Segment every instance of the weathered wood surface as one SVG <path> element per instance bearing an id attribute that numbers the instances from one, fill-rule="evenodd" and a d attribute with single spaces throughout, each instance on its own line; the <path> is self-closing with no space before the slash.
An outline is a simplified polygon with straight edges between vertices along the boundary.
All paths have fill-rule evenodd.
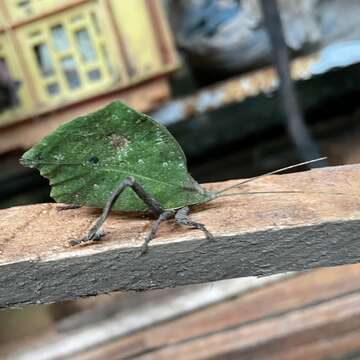
<path id="1" fill-rule="evenodd" d="M 86 208 L 59 212 L 55 203 L 12 208 L 0 211 L 0 307 L 23 306 L 27 304 L 51 302 L 118 290 L 142 290 L 205 282 L 245 276 L 268 275 L 288 271 L 294 271 L 323 266 L 341 265 L 360 261 L 360 165 L 346 166 L 320 169 L 307 172 L 266 177 L 241 187 L 243 192 L 278 192 L 240 195 L 221 198 L 197 209 L 191 216 L 195 221 L 204 223 L 215 236 L 215 241 L 206 241 L 201 232 L 175 225 L 173 220 L 163 224 L 147 255 L 138 258 L 137 254 L 150 225 L 148 219 L 116 213 L 106 223 L 105 230 L 109 232 L 102 242 L 81 247 L 68 247 L 68 241 L 83 235 L 99 214 L 99 210 Z M 213 189 L 222 189 L 228 182 L 207 185 Z M 296 190 L 304 193 L 285 193 Z"/>
<path id="2" fill-rule="evenodd" d="M 359 284 L 360 266 L 358 264 L 335 269 L 327 269 L 315 270 L 248 293 L 233 300 L 214 305 L 174 320 L 148 328 L 131 335 L 89 350 L 73 358 L 77 360 L 90 360 L 104 358 L 111 360 L 132 358 L 148 360 L 159 359 L 199 360 L 204 359 L 291 359 L 296 360 L 309 359 L 313 360 L 328 359 L 358 359 L 360 354 L 360 288 Z"/>
<path id="3" fill-rule="evenodd" d="M 358 280 L 360 275 L 360 264 L 341 267 L 313 270 L 244 294 L 230 301 L 219 303 L 164 323 L 155 324 L 150 328 L 146 328 L 128 336 L 119 338 L 79 353 L 73 360 L 118 359 L 132 358 L 141 359 L 223 359 L 286 359 L 298 360 L 309 359 L 313 360 L 328 359 L 358 359 L 360 355 L 360 284 Z M 44 354 L 48 347 L 44 341 Z"/>
<path id="4" fill-rule="evenodd" d="M 173 320 L 219 302 L 229 300 L 256 289 L 294 275 L 294 273 L 287 273 L 264 277 L 251 277 L 225 280 L 209 284 L 192 285 L 168 289 L 161 289 L 145 292 L 118 292 L 106 296 L 106 300 L 102 297 L 95 297 L 94 306 L 90 309 L 78 312 L 64 318 L 49 328 L 45 332 L 33 333 L 23 341 L 16 340 L 0 348 L 0 359 L 4 359 L 21 360 L 39 359 L 46 360 L 70 359 L 76 354 L 87 353 L 88 349 L 102 348 L 108 344 L 123 339 L 132 334 L 145 331 L 165 322 Z M 143 347 L 136 346 L 137 350 L 133 349 L 129 352 L 142 352 Z M 98 357 L 102 359 L 107 359 L 107 355 Z M 127 354 L 127 351 L 121 350 L 121 353 Z"/>
<path id="5" fill-rule="evenodd" d="M 221 292 L 229 288 L 237 287 L 248 279 L 230 280 L 218 283 L 214 286 L 187 286 L 179 293 L 179 289 L 171 289 L 171 295 L 160 291 L 161 298 L 150 300 L 144 303 L 137 303 L 136 307 L 127 306 L 120 300 L 117 304 L 117 311 L 110 316 L 106 308 L 102 309 L 103 316 L 94 315 L 92 322 L 87 322 L 77 328 L 71 327 L 66 329 L 60 324 L 54 329 L 23 344 L 17 344 L 1 355 L 3 359 L 20 360 L 36 359 L 49 360 L 68 358 L 76 360 L 115 359 L 210 359 L 309 359 L 313 360 L 333 358 L 346 360 L 356 358 L 360 356 L 360 318 L 359 314 L 360 298 L 360 264 L 334 268 L 318 269 L 293 275 L 279 281 L 267 281 L 263 278 L 253 279 L 255 287 L 245 288 L 230 299 L 200 309 L 193 306 L 201 298 L 212 298 L 214 288 Z M 86 312 L 68 318 L 64 322 L 72 322 L 72 317 L 87 317 Z M 259 287 L 257 281 L 264 282 L 266 286 Z M 164 313 L 168 315 L 172 312 L 172 316 L 164 317 Z M 184 312 L 185 307 L 192 312 Z M 136 294 L 141 297 L 149 294 Z"/>

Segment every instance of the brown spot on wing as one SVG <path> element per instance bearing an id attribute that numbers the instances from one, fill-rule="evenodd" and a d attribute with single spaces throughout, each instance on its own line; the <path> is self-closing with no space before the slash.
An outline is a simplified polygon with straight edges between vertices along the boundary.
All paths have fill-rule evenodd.
<path id="1" fill-rule="evenodd" d="M 117 149 L 121 149 L 125 148 L 128 144 L 128 142 L 127 138 L 119 134 L 111 134 L 109 137 L 109 139 L 112 145 Z"/>

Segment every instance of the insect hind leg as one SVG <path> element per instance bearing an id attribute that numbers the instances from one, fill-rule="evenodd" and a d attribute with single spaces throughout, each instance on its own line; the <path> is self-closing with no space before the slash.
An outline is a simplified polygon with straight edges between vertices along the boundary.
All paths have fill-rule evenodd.
<path id="1" fill-rule="evenodd" d="M 162 222 L 169 219 L 174 217 L 176 211 L 172 210 L 164 210 L 159 216 L 157 220 L 152 224 L 150 231 L 147 235 L 141 248 L 140 256 L 145 254 L 147 251 L 149 242 L 154 239 L 161 223 Z"/>
<path id="2" fill-rule="evenodd" d="M 162 207 L 160 203 L 144 190 L 141 185 L 136 182 L 133 177 L 126 177 L 115 189 L 110 196 L 105 206 L 101 215 L 93 226 L 89 231 L 87 235 L 80 239 L 72 240 L 70 241 L 70 245 L 74 246 L 83 243 L 83 242 L 100 240 L 103 235 L 105 234 L 101 227 L 109 215 L 110 212 L 116 201 L 123 191 L 129 186 L 149 208 L 153 213 L 160 215 L 165 211 Z"/>
<path id="3" fill-rule="evenodd" d="M 212 234 L 208 231 L 204 224 L 198 223 L 193 221 L 188 218 L 188 215 L 190 211 L 190 208 L 186 206 L 178 210 L 175 215 L 175 219 L 177 223 L 183 225 L 202 230 L 208 240 L 213 240 L 214 238 Z"/>

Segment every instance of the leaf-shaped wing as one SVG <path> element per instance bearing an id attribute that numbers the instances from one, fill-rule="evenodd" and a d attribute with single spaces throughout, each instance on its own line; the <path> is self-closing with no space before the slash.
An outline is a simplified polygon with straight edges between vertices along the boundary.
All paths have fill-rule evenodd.
<path id="1" fill-rule="evenodd" d="M 187 172 L 186 159 L 180 146 L 166 128 L 154 121 L 149 117 L 133 110 L 120 102 L 116 101 L 111 103 L 104 108 L 60 126 L 58 129 L 24 154 L 21 161 L 24 165 L 37 167 L 42 175 L 48 178 L 52 187 L 51 195 L 56 201 L 73 204 L 96 207 L 104 207 L 111 193 L 125 177 L 132 176 L 166 208 L 174 208 L 202 202 L 208 199 L 207 195 Z M 142 202 L 130 189 L 126 189 L 117 201 L 113 209 L 118 210 L 130 211 L 145 210 L 146 206 Z"/>

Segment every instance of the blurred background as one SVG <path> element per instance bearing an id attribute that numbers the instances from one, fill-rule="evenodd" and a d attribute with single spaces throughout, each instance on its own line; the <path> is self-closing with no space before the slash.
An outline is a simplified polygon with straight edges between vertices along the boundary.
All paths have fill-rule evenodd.
<path id="1" fill-rule="evenodd" d="M 268 0 L 268 10 L 261 0 L 0 0 L 0 208 L 51 201 L 48 182 L 32 169 L 22 167 L 17 161 L 22 153 L 64 122 L 103 106 L 114 99 L 119 99 L 167 126 L 183 148 L 188 160 L 190 172 L 197 181 L 206 182 L 253 176 L 318 156 L 328 156 L 328 160 L 317 166 L 356 163 L 360 161 L 360 5 L 358 0 Z M 0 312 L 0 354 L 21 354 L 25 359 L 92 358 L 116 359 L 140 357 L 147 354 L 153 358 L 172 356 L 179 358 L 271 358 L 329 358 L 335 354 L 340 359 L 360 358 L 360 320 L 353 317 L 325 321 L 319 325 L 305 323 L 309 316 L 316 318 L 333 299 L 354 292 L 360 269 L 357 265 L 261 279 L 241 279 L 141 294 L 119 293 L 59 304 L 33 306 Z M 244 333 L 216 343 L 216 335 L 253 325 L 258 337 L 252 340 Z M 289 326 L 289 330 L 273 337 L 263 329 L 277 326 L 266 322 L 275 317 L 279 327 Z M 179 344 L 186 344 L 180 355 Z M 293 324 L 305 326 L 291 330 Z M 291 320 L 294 312 L 300 317 Z"/>

